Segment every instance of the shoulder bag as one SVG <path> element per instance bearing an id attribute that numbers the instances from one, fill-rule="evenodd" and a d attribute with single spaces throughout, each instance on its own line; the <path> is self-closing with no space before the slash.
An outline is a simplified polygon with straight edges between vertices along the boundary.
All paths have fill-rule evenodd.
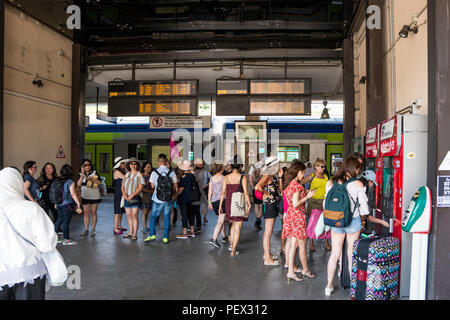
<path id="1" fill-rule="evenodd" d="M 230 216 L 233 217 L 242 217 L 246 218 L 248 216 L 246 212 L 247 206 L 247 204 L 245 200 L 245 195 L 243 191 L 242 184 L 242 182 L 243 176 L 241 176 L 239 184 L 238 191 L 233 193 L 232 192 L 231 205 L 231 209 Z"/>

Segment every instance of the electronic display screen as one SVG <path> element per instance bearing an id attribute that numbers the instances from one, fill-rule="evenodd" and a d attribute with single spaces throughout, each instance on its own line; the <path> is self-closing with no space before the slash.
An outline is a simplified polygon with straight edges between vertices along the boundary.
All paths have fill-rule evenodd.
<path id="1" fill-rule="evenodd" d="M 254 115 L 311 115 L 311 102 L 310 98 L 293 98 L 285 99 L 277 98 L 271 99 L 263 98 L 265 99 L 250 98 L 250 107 L 249 114 Z"/>
<path id="2" fill-rule="evenodd" d="M 149 102 L 147 101 L 142 101 L 139 105 L 139 115 L 191 115 L 191 101 L 187 100 L 182 100 L 178 101 L 153 101 Z"/>
<path id="3" fill-rule="evenodd" d="M 248 80 L 238 79 L 229 79 L 223 80 L 225 79 L 219 79 L 216 83 L 217 91 L 216 89 L 217 95 L 235 95 L 248 94 Z"/>
<path id="4" fill-rule="evenodd" d="M 307 95 L 311 94 L 311 83 L 310 79 L 250 79 L 250 94 L 287 94 L 291 95 L 296 94 L 302 94 Z"/>
<path id="5" fill-rule="evenodd" d="M 147 81 L 139 83 L 139 96 L 143 97 L 146 96 L 193 96 L 197 95 L 197 80 L 175 80 L 173 81 L 152 81 L 154 82 Z"/>

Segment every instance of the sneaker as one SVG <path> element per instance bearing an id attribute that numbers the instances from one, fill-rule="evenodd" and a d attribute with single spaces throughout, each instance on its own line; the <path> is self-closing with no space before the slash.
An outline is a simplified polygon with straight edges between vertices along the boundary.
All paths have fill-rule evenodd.
<path id="1" fill-rule="evenodd" d="M 83 231 L 81 234 L 80 232 L 80 236 L 86 236 L 90 233 L 88 232 L 90 231 L 87 230 Z"/>
<path id="2" fill-rule="evenodd" d="M 150 236 L 148 236 L 145 240 L 144 238 L 144 242 L 149 242 L 154 241 L 156 240 L 156 236 L 154 235 Z"/>
<path id="3" fill-rule="evenodd" d="M 334 287 L 330 288 L 326 287 L 325 290 L 325 294 L 326 296 L 330 296 L 333 291 L 334 291 Z"/>
<path id="4" fill-rule="evenodd" d="M 141 232 L 145 234 L 149 234 L 150 232 L 149 228 L 147 227 L 142 227 Z"/>
<path id="5" fill-rule="evenodd" d="M 73 245 L 78 244 L 78 241 L 76 241 L 69 239 L 64 239 L 62 243 L 64 244 L 62 245 Z"/>
<path id="6" fill-rule="evenodd" d="M 221 247 L 218 242 L 219 241 L 215 240 L 212 239 L 208 242 L 211 244 L 216 248 L 221 248 Z"/>
<path id="7" fill-rule="evenodd" d="M 223 243 L 221 244 L 226 244 L 228 241 L 228 237 L 223 237 L 221 242 Z"/>
<path id="8" fill-rule="evenodd" d="M 182 234 L 176 235 L 177 240 L 178 239 L 187 239 L 188 238 L 188 234 L 180 233 Z"/>
<path id="9" fill-rule="evenodd" d="M 57 235 L 62 237 L 63 236 L 63 232 L 57 232 Z"/>
<path id="10" fill-rule="evenodd" d="M 63 243 L 64 241 L 64 239 L 62 238 L 58 238 L 57 240 L 57 244 Z"/>
<path id="11" fill-rule="evenodd" d="M 189 237 L 195 237 L 195 232 L 188 232 L 187 235 Z"/>
<path id="12" fill-rule="evenodd" d="M 169 242 L 168 238 L 163 238 L 162 241 L 165 245 L 166 244 Z"/>
<path id="13" fill-rule="evenodd" d="M 96 233 L 94 229 L 92 232 L 91 230 L 90 236 L 92 237 L 96 235 Z"/>
<path id="14" fill-rule="evenodd" d="M 202 230 L 200 229 L 202 228 L 199 228 L 195 230 L 195 234 L 198 235 L 200 234 Z"/>

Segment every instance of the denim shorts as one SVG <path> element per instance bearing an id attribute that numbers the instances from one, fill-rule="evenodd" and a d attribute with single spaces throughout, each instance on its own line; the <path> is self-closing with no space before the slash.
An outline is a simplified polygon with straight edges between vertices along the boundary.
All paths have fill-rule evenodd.
<path id="1" fill-rule="evenodd" d="M 343 227 L 331 227 L 331 231 L 335 233 L 344 234 L 352 234 L 357 232 L 361 230 L 362 226 L 361 220 L 360 216 L 356 216 L 358 217 L 353 218 L 351 224 L 347 227 L 341 228 Z"/>
<path id="2" fill-rule="evenodd" d="M 134 208 L 141 208 L 141 202 L 139 202 L 131 204 L 126 200 L 124 200 L 124 208 L 129 208 L 127 209 Z"/>

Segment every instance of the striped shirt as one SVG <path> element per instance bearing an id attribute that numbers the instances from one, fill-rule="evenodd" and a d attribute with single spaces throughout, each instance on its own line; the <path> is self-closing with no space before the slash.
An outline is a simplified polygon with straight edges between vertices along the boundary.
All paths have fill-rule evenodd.
<path id="1" fill-rule="evenodd" d="M 141 184 L 145 186 L 146 183 L 144 178 L 141 172 L 138 172 L 134 173 L 128 172 L 125 176 L 125 178 L 123 182 L 125 193 L 129 196 L 136 191 L 139 186 L 139 184 Z"/>

